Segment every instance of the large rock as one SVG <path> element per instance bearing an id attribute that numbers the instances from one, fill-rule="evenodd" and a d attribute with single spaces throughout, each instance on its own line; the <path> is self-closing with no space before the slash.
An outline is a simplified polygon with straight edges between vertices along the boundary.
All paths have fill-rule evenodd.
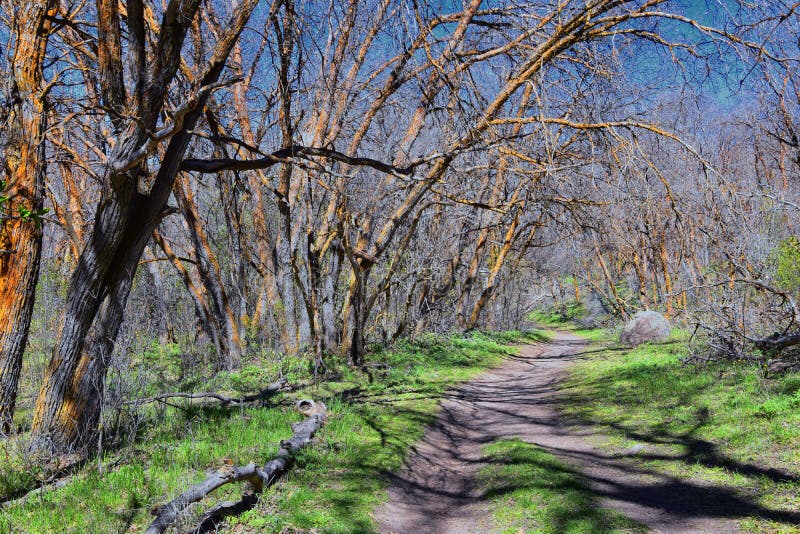
<path id="1" fill-rule="evenodd" d="M 633 346 L 637 346 L 646 342 L 660 342 L 665 341 L 669 338 L 671 329 L 670 325 L 666 318 L 658 312 L 651 311 L 639 312 L 629 321 L 626 324 L 620 338 L 621 343 Z"/>

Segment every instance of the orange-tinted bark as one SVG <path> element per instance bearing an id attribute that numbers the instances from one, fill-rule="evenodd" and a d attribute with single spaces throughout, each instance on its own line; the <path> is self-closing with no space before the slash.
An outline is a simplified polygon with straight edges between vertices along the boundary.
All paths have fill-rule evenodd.
<path id="1" fill-rule="evenodd" d="M 673 306 L 672 285 L 672 281 L 669 270 L 668 253 L 666 245 L 666 236 L 662 233 L 660 245 L 660 257 L 664 280 L 664 284 L 666 295 L 666 315 L 669 317 L 674 314 Z"/>
<path id="2" fill-rule="evenodd" d="M 12 425 L 18 383 L 32 312 L 41 252 L 41 228 L 35 216 L 42 208 L 45 165 L 44 160 L 44 133 L 46 121 L 42 68 L 50 26 L 47 16 L 54 7 L 55 1 L 42 2 L 27 0 L 21 2 L 13 22 L 16 44 L 11 65 L 12 75 L 10 100 L 6 130 L 8 141 L 2 179 L 6 186 L 0 196 L 7 199 L 0 204 L 0 424 L 3 432 L 9 431 Z"/>

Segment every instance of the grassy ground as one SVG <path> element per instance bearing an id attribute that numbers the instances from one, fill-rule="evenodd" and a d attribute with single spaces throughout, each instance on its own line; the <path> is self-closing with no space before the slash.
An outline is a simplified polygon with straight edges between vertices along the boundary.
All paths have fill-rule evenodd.
<path id="1" fill-rule="evenodd" d="M 561 328 L 568 328 L 577 320 L 582 318 L 586 313 L 583 304 L 575 301 L 569 301 L 559 305 L 555 305 L 547 309 L 536 310 L 530 313 L 529 319 L 537 324 L 545 326 Z"/>
<path id="2" fill-rule="evenodd" d="M 499 335 L 476 334 L 468 338 L 427 336 L 370 356 L 375 365 L 370 378 L 332 360 L 328 380 L 273 400 L 278 406 L 244 409 L 160 408 L 151 414 L 136 445 L 120 449 L 102 459 L 102 473 L 93 464 L 80 470 L 66 487 L 30 499 L 26 504 L 0 509 L 0 532 L 140 532 L 151 519 L 149 510 L 226 463 L 264 462 L 274 455 L 279 441 L 290 434 L 289 424 L 300 417 L 288 408 L 294 398 L 308 396 L 327 401 L 331 417 L 313 446 L 303 453 L 288 476 L 264 494 L 255 508 L 230 521 L 229 532 L 314 532 L 347 533 L 375 531 L 370 512 L 385 498 L 386 474 L 399 468 L 410 446 L 420 438 L 446 389 L 503 360 L 514 342 L 538 339 L 542 336 L 511 333 Z M 698 367 L 681 365 L 684 347 L 680 343 L 625 349 L 595 343 L 572 369 L 563 408 L 570 417 L 596 426 L 603 438 L 596 445 L 614 454 L 642 444 L 644 448 L 633 461 L 640 469 L 661 478 L 707 480 L 716 487 L 701 497 L 719 499 L 720 514 L 741 518 L 743 528 L 756 532 L 800 532 L 790 512 L 800 507 L 800 375 L 765 380 L 754 366 Z M 489 444 L 485 450 L 492 464 L 480 474 L 492 503 L 493 519 L 503 532 L 606 532 L 636 530 L 636 526 L 614 512 L 600 509 L 580 474 L 540 448 L 512 439 Z M 0 495 L 11 496 L 43 475 L 15 452 L 14 442 L 6 442 L 0 452 Z M 210 389 L 249 390 L 275 378 L 264 366 L 254 365 L 237 374 L 218 377 Z M 232 486 L 196 508 L 183 527 L 193 526 L 202 510 L 225 498 L 237 498 L 241 488 Z M 305 363 L 287 371 L 293 383 L 309 379 Z M 608 333 L 597 330 L 573 330 L 595 342 L 608 338 Z"/>
<path id="3" fill-rule="evenodd" d="M 519 440 L 502 440 L 485 447 L 485 453 L 489 466 L 483 469 L 480 475 L 490 500 L 493 519 L 504 534 L 514 534 L 522 532 L 534 532 L 542 534 L 632 532 L 642 531 L 640 527 L 617 512 L 601 508 L 596 497 L 588 488 L 582 475 L 574 469 L 565 465 L 543 449 Z"/>
<path id="4" fill-rule="evenodd" d="M 645 446 L 636 459 L 641 469 L 668 479 L 691 479 L 708 481 L 718 489 L 705 492 L 700 498 L 715 499 L 719 515 L 741 519 L 741 527 L 753 532 L 800 532 L 796 511 L 800 509 L 800 374 L 765 379 L 757 366 L 738 364 L 695 366 L 680 363 L 686 354 L 684 344 L 676 342 L 671 344 L 641 346 L 635 349 L 594 345 L 571 370 L 567 390 L 565 412 L 581 422 L 596 425 L 598 432 L 606 436 L 598 445 L 611 453 L 626 451 L 636 445 Z M 589 332 L 587 337 L 597 340 L 603 333 Z"/>
<path id="5" fill-rule="evenodd" d="M 231 409 L 186 407 L 161 409 L 150 421 L 137 445 L 116 451 L 99 462 L 107 466 L 101 474 L 94 464 L 79 471 L 66 487 L 0 510 L 0 532 L 103 532 L 139 532 L 151 521 L 150 508 L 163 503 L 225 463 L 263 463 L 275 454 L 280 440 L 291 434 L 289 424 L 300 418 L 287 407 L 292 398 L 306 396 L 326 400 L 330 416 L 315 445 L 302 454 L 290 474 L 262 496 L 256 508 L 231 521 L 231 532 L 371 532 L 373 527 L 370 511 L 385 497 L 386 473 L 399 468 L 409 447 L 419 438 L 435 412 L 438 398 L 448 388 L 499 362 L 515 350 L 510 343 L 541 338 L 538 334 L 514 333 L 491 335 L 476 334 L 467 338 L 427 336 L 370 356 L 379 366 L 368 377 L 333 362 L 328 381 L 274 400 L 285 405 L 268 408 Z M 0 490 L 6 497 L 29 485 L 41 473 L 31 472 L 11 441 L 0 452 Z M 258 369 L 250 367 L 242 373 L 220 379 L 227 384 L 267 383 L 260 379 Z M 214 495 L 212 503 L 203 503 L 185 523 L 189 527 L 203 509 L 224 498 L 236 498 L 242 488 L 233 486 Z M 294 369 L 292 379 L 302 380 L 302 369 Z"/>

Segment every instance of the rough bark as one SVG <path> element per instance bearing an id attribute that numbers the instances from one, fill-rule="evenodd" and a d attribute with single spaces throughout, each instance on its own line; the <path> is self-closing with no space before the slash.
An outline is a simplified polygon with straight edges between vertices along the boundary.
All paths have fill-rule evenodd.
<path id="1" fill-rule="evenodd" d="M 33 447 L 56 452 L 74 450 L 84 453 L 95 435 L 109 353 L 116 340 L 133 278 L 147 242 L 161 219 L 194 129 L 210 93 L 216 85 L 233 46 L 258 1 L 244 0 L 233 12 L 232 18 L 220 32 L 218 41 L 204 72 L 199 77 L 198 91 L 174 114 L 173 122 L 162 135 L 168 143 L 153 182 L 147 178 L 143 162 L 158 148 L 149 132 L 157 131 L 157 121 L 165 105 L 168 90 L 180 64 L 180 54 L 187 31 L 199 8 L 200 0 L 170 1 L 166 8 L 147 77 L 140 73 L 134 86 L 134 119 L 113 122 L 118 141 L 109 159 L 103 182 L 102 192 L 91 235 L 81 254 L 69 285 L 62 329 L 36 402 L 32 429 Z M 125 95 L 117 95 L 115 60 L 109 57 L 99 71 L 106 72 L 101 82 L 105 102 L 126 102 Z M 144 43 L 138 42 L 140 20 L 132 17 L 129 9 L 129 35 L 133 66 L 144 65 Z M 86 343 L 90 329 L 96 323 L 91 342 Z M 143 183 L 153 183 L 144 193 L 139 190 Z M 147 83 L 143 91 L 139 82 L 146 77 Z"/>
<path id="2" fill-rule="evenodd" d="M 768 352 L 779 352 L 785 349 L 799 345 L 800 345 L 800 332 L 790 332 L 782 334 L 778 333 L 766 338 L 763 338 L 754 340 L 754 344 L 763 351 Z"/>
<path id="3" fill-rule="evenodd" d="M 0 198 L 8 198 L 0 203 L 0 431 L 7 434 L 12 428 L 22 357 L 27 341 L 39 272 L 42 242 L 41 223 L 35 219 L 42 209 L 45 170 L 46 97 L 43 93 L 43 76 L 42 69 L 51 23 L 48 17 L 57 4 L 52 0 L 43 2 L 26 0 L 19 3 L 12 30 L 15 34 L 16 46 L 12 57 L 4 132 L 7 139 L 0 189 Z M 26 212 L 34 216 L 22 216 Z"/>
<path id="4" fill-rule="evenodd" d="M 504 237 L 503 244 L 498 253 L 491 268 L 484 288 L 474 305 L 470 315 L 469 321 L 467 327 L 471 329 L 476 327 L 481 313 L 487 303 L 493 294 L 497 278 L 502 268 L 506 258 L 514 242 L 520 215 L 517 213 L 508 228 Z"/>

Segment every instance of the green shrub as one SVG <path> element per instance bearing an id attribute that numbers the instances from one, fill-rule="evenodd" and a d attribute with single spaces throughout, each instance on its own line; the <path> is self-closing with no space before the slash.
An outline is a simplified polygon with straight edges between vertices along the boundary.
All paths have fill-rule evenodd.
<path id="1" fill-rule="evenodd" d="M 800 239 L 796 236 L 791 236 L 780 241 L 776 248 L 771 252 L 771 262 L 773 266 L 776 285 L 785 291 L 796 293 L 800 292 Z"/>

